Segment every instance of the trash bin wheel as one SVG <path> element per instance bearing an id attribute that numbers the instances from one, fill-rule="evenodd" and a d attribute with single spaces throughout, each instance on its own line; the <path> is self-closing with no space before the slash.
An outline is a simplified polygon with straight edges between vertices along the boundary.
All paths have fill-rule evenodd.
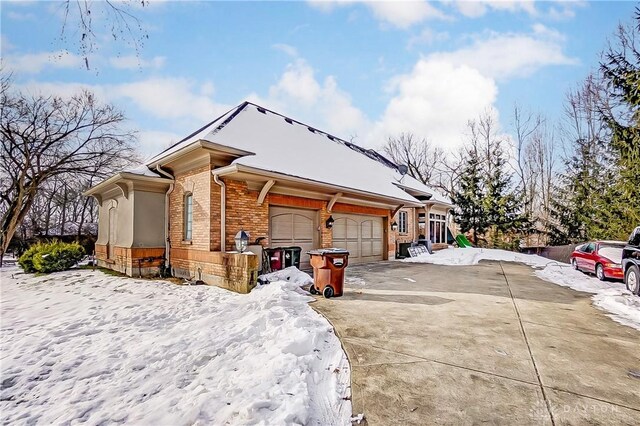
<path id="1" fill-rule="evenodd" d="M 323 296 L 328 299 L 334 295 L 334 291 L 332 287 L 330 286 L 326 286 L 323 291 Z"/>
<path id="2" fill-rule="evenodd" d="M 318 291 L 316 289 L 314 284 L 312 284 L 309 289 L 309 292 L 313 295 L 318 294 Z"/>

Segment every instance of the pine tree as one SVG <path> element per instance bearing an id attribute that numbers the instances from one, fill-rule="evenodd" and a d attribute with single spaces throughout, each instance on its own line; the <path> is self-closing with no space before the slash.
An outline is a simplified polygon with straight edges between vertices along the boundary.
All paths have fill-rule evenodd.
<path id="1" fill-rule="evenodd" d="M 486 171 L 483 181 L 485 189 L 485 195 L 483 199 L 483 207 L 490 230 L 491 246 L 495 247 L 516 249 L 519 242 L 518 238 L 525 229 L 528 222 L 526 216 L 522 213 L 523 197 L 514 190 L 512 182 L 513 175 L 507 172 L 508 161 L 500 140 L 495 140 L 489 149 L 486 164 Z"/>
<path id="2" fill-rule="evenodd" d="M 488 224 L 483 202 L 484 197 L 482 179 L 483 170 L 480 157 L 475 146 L 474 146 L 466 152 L 465 165 L 461 173 L 458 185 L 458 189 L 453 193 L 452 200 L 454 204 L 457 208 L 454 212 L 454 216 L 462 232 L 472 231 L 474 245 L 478 245 L 479 238 L 486 231 Z"/>
<path id="3" fill-rule="evenodd" d="M 620 25 L 617 36 L 617 44 L 609 47 L 604 56 L 604 61 L 601 65 L 601 71 L 607 84 L 609 103 L 599 110 L 611 131 L 611 148 L 614 157 L 611 184 L 606 187 L 599 216 L 606 224 L 612 238 L 623 239 L 627 237 L 632 229 L 640 224 L 640 47 L 636 46 L 636 40 L 640 35 L 640 9 L 636 8 L 635 19 L 635 27 L 629 28 Z"/>

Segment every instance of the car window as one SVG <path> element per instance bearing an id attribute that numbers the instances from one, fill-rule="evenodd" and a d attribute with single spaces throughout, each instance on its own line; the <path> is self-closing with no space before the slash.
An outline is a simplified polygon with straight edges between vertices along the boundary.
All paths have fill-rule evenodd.
<path id="1" fill-rule="evenodd" d="M 629 244 L 635 246 L 640 246 L 640 227 L 637 227 L 632 233 L 630 236 L 629 240 Z"/>
<path id="2" fill-rule="evenodd" d="M 598 255 L 607 259 L 617 264 L 621 264 L 622 256 L 623 249 L 619 247 L 605 246 L 603 247 L 601 246 L 598 252 Z"/>
<path id="3" fill-rule="evenodd" d="M 595 245 L 594 243 L 590 243 L 586 245 L 583 251 L 586 253 L 592 253 L 594 251 Z"/>

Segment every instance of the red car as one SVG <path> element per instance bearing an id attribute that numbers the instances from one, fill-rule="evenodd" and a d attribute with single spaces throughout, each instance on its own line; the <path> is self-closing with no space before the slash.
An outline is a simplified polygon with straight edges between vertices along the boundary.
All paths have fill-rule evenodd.
<path id="1" fill-rule="evenodd" d="M 624 276 L 621 264 L 622 254 L 625 243 L 617 241 L 596 241 L 583 244 L 577 247 L 573 252 L 571 256 L 571 264 L 574 269 L 589 273 L 593 273 L 602 281 L 609 279 L 623 280 Z"/>

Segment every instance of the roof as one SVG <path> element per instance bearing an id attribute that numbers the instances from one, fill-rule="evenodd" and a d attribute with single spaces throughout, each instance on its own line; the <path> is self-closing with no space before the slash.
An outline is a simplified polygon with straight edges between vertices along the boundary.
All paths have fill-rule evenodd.
<path id="1" fill-rule="evenodd" d="M 404 190 L 403 186 L 431 195 L 431 200 L 451 204 L 449 200 L 410 176 L 401 174 L 394 163 L 376 151 L 362 147 L 250 102 L 244 102 L 206 125 L 149 160 L 146 165 L 158 164 L 164 159 L 186 148 L 202 141 L 233 148 L 249 154 L 240 156 L 231 163 L 267 171 L 385 196 L 413 204 L 422 203 Z"/>

